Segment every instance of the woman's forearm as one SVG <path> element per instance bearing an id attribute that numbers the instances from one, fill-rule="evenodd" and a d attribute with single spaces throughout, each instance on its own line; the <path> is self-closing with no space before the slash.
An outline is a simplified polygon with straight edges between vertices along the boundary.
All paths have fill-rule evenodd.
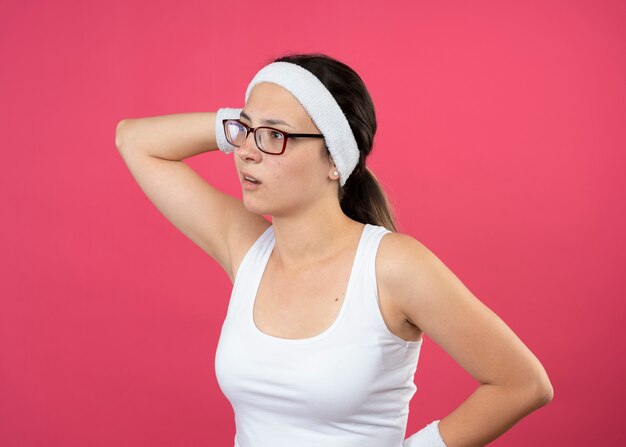
<path id="1" fill-rule="evenodd" d="M 118 123 L 116 131 L 116 144 L 119 150 L 125 150 L 145 154 L 163 159 L 178 161 L 205 152 L 217 150 L 215 131 L 215 124 L 216 112 L 194 112 L 123 120 Z"/>
<path id="2" fill-rule="evenodd" d="M 448 447 L 458 447 L 483 446 L 500 436 L 526 415 L 548 403 L 552 397 L 551 387 L 543 385 L 523 387 L 513 387 L 500 385 L 482 384 L 460 406 L 439 422 L 439 430 L 443 439 Z"/>

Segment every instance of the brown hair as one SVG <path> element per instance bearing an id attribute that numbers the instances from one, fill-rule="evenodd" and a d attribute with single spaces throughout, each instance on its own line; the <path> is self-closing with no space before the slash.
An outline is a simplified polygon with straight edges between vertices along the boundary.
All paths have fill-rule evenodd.
<path id="1" fill-rule="evenodd" d="M 371 151 L 377 126 L 374 106 L 368 91 L 359 75 L 347 65 L 327 55 L 318 53 L 290 54 L 277 58 L 273 62 L 287 62 L 296 64 L 306 69 L 315 75 L 329 91 L 335 99 L 346 117 L 356 140 L 360 154 L 358 164 L 348 178 L 344 186 L 339 186 L 338 195 L 342 211 L 349 217 L 359 222 L 382 226 L 391 231 L 397 231 L 391 207 L 382 187 L 374 175 L 365 164 L 366 158 Z M 331 156 L 327 148 L 327 155 Z"/>

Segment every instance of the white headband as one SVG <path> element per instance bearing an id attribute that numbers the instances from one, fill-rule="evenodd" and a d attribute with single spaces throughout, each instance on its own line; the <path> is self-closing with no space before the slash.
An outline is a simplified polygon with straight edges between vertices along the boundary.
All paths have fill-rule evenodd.
<path id="1" fill-rule="evenodd" d="M 359 162 L 359 150 L 355 139 L 348 122 L 340 107 L 332 95 L 317 77 L 307 70 L 294 63 L 282 62 L 273 62 L 259 70 L 248 86 L 245 97 L 247 101 L 253 86 L 261 82 L 268 82 L 276 84 L 286 89 L 300 102 L 324 137 L 325 142 L 340 175 L 340 183 L 342 187 Z"/>

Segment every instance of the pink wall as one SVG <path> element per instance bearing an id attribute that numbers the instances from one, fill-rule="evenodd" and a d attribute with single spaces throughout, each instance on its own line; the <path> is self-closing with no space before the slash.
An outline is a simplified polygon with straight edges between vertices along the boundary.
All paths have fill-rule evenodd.
<path id="1" fill-rule="evenodd" d="M 554 402 L 525 418 L 492 446 L 623 445 L 622 406 L 625 397 L 624 318 L 626 109 L 626 4 L 622 1 L 341 1 L 292 2 L 120 1 L 101 2 L 4 2 L 0 7 L 0 75 L 3 213 L 0 229 L 0 446 L 231 446 L 234 434 L 233 410 L 218 388 L 214 372 L 214 353 L 230 294 L 230 282 L 219 266 L 163 218 L 135 183 L 114 146 L 115 125 L 124 118 L 242 106 L 246 85 L 258 68 L 285 52 L 324 52 L 351 65 L 364 79 L 376 104 L 379 129 L 369 165 L 383 183 L 397 210 L 401 231 L 418 239 L 435 252 L 480 299 L 503 318 L 545 365 L 555 389 Z M 429 339 L 425 342 L 416 376 L 417 392 L 411 404 L 408 433 L 446 414 L 468 396 L 477 384 Z M 230 156 L 212 152 L 188 160 L 213 185 L 240 197 L 240 189 Z"/>

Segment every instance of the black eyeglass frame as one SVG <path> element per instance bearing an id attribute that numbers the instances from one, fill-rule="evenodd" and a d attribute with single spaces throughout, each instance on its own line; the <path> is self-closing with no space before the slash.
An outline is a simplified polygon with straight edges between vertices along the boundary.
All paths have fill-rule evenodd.
<path id="1" fill-rule="evenodd" d="M 226 128 L 227 122 L 233 121 L 243 126 L 246 130 L 246 135 L 244 141 L 248 138 L 250 132 L 253 132 L 255 143 L 258 149 L 263 152 L 272 155 L 280 155 L 284 153 L 288 138 L 324 138 L 323 134 L 314 134 L 292 133 L 287 132 L 282 130 L 267 126 L 260 126 L 253 128 L 236 119 L 224 119 L 222 121 L 225 135 L 228 141 L 228 132 Z M 257 140 L 257 136 L 256 131 L 259 129 L 270 129 L 283 135 L 283 145 L 281 151 L 277 153 L 273 152 L 268 152 L 260 148 L 260 146 Z M 229 143 L 236 147 L 238 146 L 229 141 Z"/>

